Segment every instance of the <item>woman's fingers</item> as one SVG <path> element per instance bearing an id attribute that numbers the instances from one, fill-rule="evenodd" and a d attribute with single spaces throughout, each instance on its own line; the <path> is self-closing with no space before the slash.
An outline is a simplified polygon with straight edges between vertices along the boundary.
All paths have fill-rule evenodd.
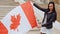
<path id="1" fill-rule="evenodd" d="M 37 28 L 41 28 L 41 25 L 38 25 Z"/>

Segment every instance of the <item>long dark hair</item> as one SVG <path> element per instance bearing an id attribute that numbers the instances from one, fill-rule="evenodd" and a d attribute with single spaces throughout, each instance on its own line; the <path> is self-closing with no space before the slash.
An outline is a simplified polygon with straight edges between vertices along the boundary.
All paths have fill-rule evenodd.
<path id="1" fill-rule="evenodd" d="M 49 6 L 51 4 L 53 4 L 53 10 L 51 11 L 56 12 L 55 7 L 55 6 L 54 2 L 49 2 L 48 7 L 48 11 L 50 11 Z"/>
<path id="2" fill-rule="evenodd" d="M 53 4 L 53 11 L 52 9 L 53 12 L 51 13 L 55 13 L 55 21 L 57 18 L 57 14 L 55 9 L 55 5 L 54 2 L 49 2 L 48 7 L 48 13 L 50 11 L 49 6 L 49 4 Z"/>

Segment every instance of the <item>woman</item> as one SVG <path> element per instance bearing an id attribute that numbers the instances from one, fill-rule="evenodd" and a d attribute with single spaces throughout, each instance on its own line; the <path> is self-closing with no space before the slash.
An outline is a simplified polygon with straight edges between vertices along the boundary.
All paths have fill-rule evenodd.
<path id="1" fill-rule="evenodd" d="M 52 34 L 52 33 L 53 21 L 54 23 L 57 17 L 57 14 L 55 9 L 55 5 L 54 2 L 49 2 L 48 7 L 47 9 L 42 8 L 36 4 L 34 2 L 34 6 L 43 11 L 44 13 L 45 11 L 44 16 L 42 23 L 41 34 Z"/>

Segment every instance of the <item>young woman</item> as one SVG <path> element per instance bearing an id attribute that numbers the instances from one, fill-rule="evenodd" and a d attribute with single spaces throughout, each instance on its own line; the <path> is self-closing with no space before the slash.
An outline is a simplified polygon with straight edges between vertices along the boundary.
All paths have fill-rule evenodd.
<path id="1" fill-rule="evenodd" d="M 47 9 L 42 8 L 36 4 L 34 2 L 34 6 L 43 11 L 44 13 L 45 11 L 44 16 L 42 23 L 41 34 L 52 34 L 52 33 L 53 21 L 54 23 L 57 17 L 57 14 L 55 9 L 55 5 L 54 2 L 49 2 L 48 7 Z"/>

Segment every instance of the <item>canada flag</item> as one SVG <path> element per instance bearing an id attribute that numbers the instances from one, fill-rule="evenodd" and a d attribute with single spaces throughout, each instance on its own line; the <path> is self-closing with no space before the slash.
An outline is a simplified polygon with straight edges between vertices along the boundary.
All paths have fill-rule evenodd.
<path id="1" fill-rule="evenodd" d="M 26 2 L 22 4 L 21 5 L 16 7 L 17 8 L 11 9 L 13 10 L 9 12 L 0 22 L 0 34 L 26 34 L 28 31 L 37 26 L 36 17 L 35 19 L 34 13 L 33 6 L 31 2 Z"/>

